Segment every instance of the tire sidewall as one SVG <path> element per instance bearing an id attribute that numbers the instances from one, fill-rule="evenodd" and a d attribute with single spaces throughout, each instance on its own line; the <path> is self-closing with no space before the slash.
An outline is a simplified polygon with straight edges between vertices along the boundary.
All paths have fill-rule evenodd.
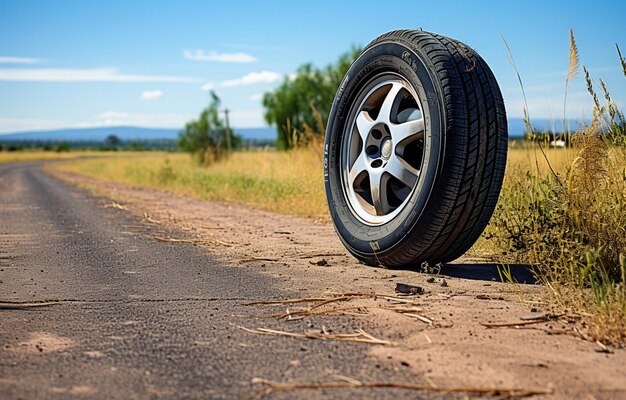
<path id="1" fill-rule="evenodd" d="M 352 64 L 341 83 L 336 95 L 329 115 L 324 152 L 324 178 L 327 199 L 333 222 L 343 243 L 353 254 L 365 256 L 385 252 L 400 244 L 405 237 L 409 235 L 424 214 L 439 171 L 445 145 L 444 135 L 445 129 L 445 117 L 439 80 L 433 78 L 434 68 L 427 57 L 407 44 L 396 40 L 379 42 L 367 48 Z M 360 92 L 371 80 L 384 73 L 394 73 L 400 75 L 412 85 L 421 100 L 425 122 L 424 163 L 416 188 L 411 194 L 407 203 L 399 214 L 391 220 L 381 225 L 367 225 L 355 216 L 343 193 L 341 163 L 343 137 L 351 121 L 350 115 Z"/>

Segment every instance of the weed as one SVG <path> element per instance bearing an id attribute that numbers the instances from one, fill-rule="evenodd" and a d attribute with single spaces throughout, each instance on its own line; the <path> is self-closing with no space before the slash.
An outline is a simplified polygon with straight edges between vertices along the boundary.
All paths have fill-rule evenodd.
<path id="1" fill-rule="evenodd" d="M 622 344 L 626 339 L 626 292 L 624 286 L 624 261 L 626 251 L 626 150 L 618 144 L 625 144 L 623 115 L 613 101 L 605 84 L 600 80 L 606 104 L 602 106 L 593 86 L 593 81 L 584 67 L 586 84 L 594 102 L 594 118 L 590 126 L 572 134 L 571 143 L 576 152 L 555 149 L 549 152 L 543 149 L 540 142 L 536 145 L 542 155 L 544 167 L 535 159 L 535 169 L 529 161 L 527 168 L 509 167 L 498 206 L 485 237 L 496 245 L 492 247 L 501 252 L 500 262 L 524 262 L 532 265 L 537 279 L 550 288 L 553 302 L 557 306 L 591 316 L 590 333 L 593 339 Z M 566 87 L 578 68 L 578 54 L 573 35 L 570 30 L 570 66 L 566 80 Z M 554 163 L 548 153 L 561 151 L 566 157 L 558 163 Z M 499 271 L 501 279 L 507 279 L 506 270 Z M 527 110 L 523 110 L 525 117 L 530 121 Z"/>

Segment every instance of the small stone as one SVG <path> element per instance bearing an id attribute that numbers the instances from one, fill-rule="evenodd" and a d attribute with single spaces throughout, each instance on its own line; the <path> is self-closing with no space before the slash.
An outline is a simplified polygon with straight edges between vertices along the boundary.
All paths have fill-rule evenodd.
<path id="1" fill-rule="evenodd" d="M 395 291 L 402 294 L 409 295 L 424 294 L 424 290 L 422 287 L 413 285 L 400 283 L 396 283 L 396 286 Z"/>

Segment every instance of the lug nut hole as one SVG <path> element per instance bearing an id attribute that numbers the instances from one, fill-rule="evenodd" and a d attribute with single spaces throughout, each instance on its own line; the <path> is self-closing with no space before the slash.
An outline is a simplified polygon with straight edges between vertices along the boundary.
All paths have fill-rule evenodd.
<path id="1" fill-rule="evenodd" d="M 370 146 L 367 146 L 366 150 L 365 150 L 368 155 L 372 156 L 378 153 L 379 149 L 378 146 L 372 145 L 368 145 Z"/>
<path id="2" fill-rule="evenodd" d="M 371 133 L 372 137 L 377 140 L 378 140 L 382 138 L 382 134 L 380 130 L 377 129 L 373 129 Z"/>
<path id="3" fill-rule="evenodd" d="M 376 168 L 382 166 L 383 162 L 381 159 L 376 159 L 371 163 L 371 167 Z"/>

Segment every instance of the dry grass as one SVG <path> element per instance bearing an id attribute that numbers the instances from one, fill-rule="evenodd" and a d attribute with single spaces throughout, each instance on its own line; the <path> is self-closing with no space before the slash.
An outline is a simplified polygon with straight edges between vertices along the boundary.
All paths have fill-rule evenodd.
<path id="1" fill-rule="evenodd" d="M 58 165 L 59 169 L 88 175 L 100 179 L 111 180 L 165 190 L 205 200 L 217 200 L 241 203 L 265 210 L 276 212 L 317 218 L 328 219 L 323 184 L 321 151 L 317 148 L 297 149 L 289 152 L 261 151 L 233 153 L 228 159 L 206 167 L 198 166 L 187 154 L 175 153 L 156 153 L 130 154 L 125 157 L 116 157 L 115 162 L 105 159 L 84 160 Z"/>
<path id="2" fill-rule="evenodd" d="M 590 126 L 572 134 L 565 125 L 567 92 L 568 84 L 577 74 L 579 67 L 579 55 L 572 30 L 570 30 L 570 63 L 565 81 L 563 131 L 575 146 L 571 149 L 564 149 L 565 159 L 563 163 L 554 162 L 547 156 L 533 168 L 522 170 L 509 168 L 496 211 L 484 237 L 493 239 L 493 250 L 500 251 L 496 258 L 500 262 L 517 261 L 531 264 L 538 279 L 550 289 L 552 304 L 561 310 L 572 311 L 582 316 L 588 316 L 589 330 L 583 336 L 598 341 L 620 345 L 626 343 L 626 150 L 626 119 L 613 100 L 604 82 L 600 79 L 600 85 L 605 95 L 606 105 L 601 104 L 593 87 L 593 81 L 588 71 L 584 69 L 587 88 L 594 102 L 593 120 Z M 504 40 L 523 95 L 524 86 L 513 60 L 511 49 Z M 527 128 L 532 128 L 524 95 L 524 118 Z M 619 49 L 616 45 L 620 61 L 625 65 Z"/>
<path id="3" fill-rule="evenodd" d="M 588 316 L 589 329 L 587 333 L 591 339 L 618 344 L 626 341 L 626 290 L 624 283 L 626 263 L 626 152 L 624 148 L 608 147 L 591 129 L 587 132 L 575 135 L 577 146 L 572 149 L 554 150 L 566 155 L 561 163 L 552 163 L 556 176 L 541 167 L 541 161 L 534 165 L 510 165 L 497 209 L 486 232 L 472 251 L 502 263 L 517 262 L 531 264 L 538 279 L 549 288 L 551 302 L 556 308 Z"/>
<path id="4" fill-rule="evenodd" d="M 433 384 L 418 384 L 406 382 L 372 381 L 361 381 L 339 374 L 334 382 L 308 383 L 292 383 L 276 382 L 259 378 L 254 378 L 252 382 L 256 384 L 262 384 L 267 387 L 253 394 L 246 399 L 261 399 L 275 392 L 286 391 L 332 389 L 381 388 L 389 388 L 400 389 L 424 392 L 433 392 L 442 394 L 447 397 L 452 393 L 457 393 L 472 394 L 482 396 L 497 396 L 502 399 L 521 398 L 529 397 L 537 395 L 550 395 L 554 390 L 547 388 L 522 388 L 500 387 L 478 387 L 446 386 L 437 386 Z"/>
<path id="5" fill-rule="evenodd" d="M 88 157 L 98 157 L 112 154 L 110 152 L 88 151 L 58 152 L 38 150 L 25 150 L 23 151 L 0 151 L 0 163 L 33 161 L 44 160 L 67 160 Z"/>
<path id="6" fill-rule="evenodd" d="M 243 203 L 260 209 L 287 214 L 324 219 L 329 219 L 324 192 L 322 170 L 322 151 L 317 145 L 306 148 L 299 148 L 288 152 L 266 151 L 242 152 L 235 153 L 226 160 L 207 167 L 198 166 L 187 154 L 158 152 L 119 153 L 112 156 L 115 160 L 104 158 L 79 160 L 58 165 L 54 168 L 87 175 L 95 178 L 166 190 L 204 200 L 216 200 Z M 537 169 L 543 173 L 548 169 L 536 145 L 517 143 L 510 151 L 509 169 L 524 170 Z M 547 150 L 547 155 L 554 166 L 564 166 L 573 157 L 564 150 Z"/>

